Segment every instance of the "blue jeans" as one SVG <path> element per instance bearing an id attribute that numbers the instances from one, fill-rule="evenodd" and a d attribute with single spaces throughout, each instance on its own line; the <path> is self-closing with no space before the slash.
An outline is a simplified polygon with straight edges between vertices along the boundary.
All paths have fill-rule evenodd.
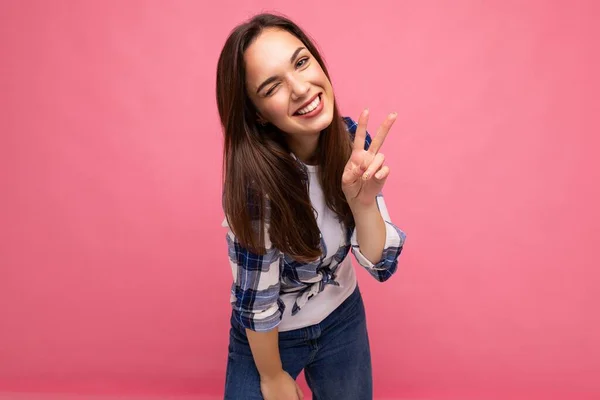
<path id="1" fill-rule="evenodd" d="M 306 379 L 315 400 L 372 400 L 372 372 L 370 351 L 364 306 L 358 285 L 353 293 L 321 323 L 303 328 L 279 333 L 279 346 L 283 369 L 296 379 L 303 369 Z M 225 389 L 225 400 L 242 400 L 263 399 L 260 389 L 260 378 L 248 342 L 245 329 L 232 317 Z M 319 301 L 317 296 L 313 301 Z"/>

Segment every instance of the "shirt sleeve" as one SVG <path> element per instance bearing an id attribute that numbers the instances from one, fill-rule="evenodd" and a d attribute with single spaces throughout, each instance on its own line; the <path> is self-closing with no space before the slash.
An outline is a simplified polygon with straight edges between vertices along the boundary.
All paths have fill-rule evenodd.
<path id="1" fill-rule="evenodd" d="M 273 246 L 268 237 L 268 225 L 265 229 L 265 242 L 266 254 L 260 255 L 252 252 L 240 244 L 225 219 L 222 226 L 229 229 L 226 236 L 228 247 L 228 255 L 233 277 L 230 300 L 234 318 L 245 328 L 259 332 L 270 331 L 279 325 L 285 306 L 279 295 L 280 289 L 280 262 L 281 252 Z"/>
<path id="2" fill-rule="evenodd" d="M 363 267 L 376 279 L 381 282 L 385 282 L 388 279 L 397 271 L 398 259 L 402 251 L 406 235 L 405 233 L 392 223 L 382 194 L 381 193 L 376 196 L 376 202 L 385 224 L 386 234 L 385 242 L 381 260 L 375 264 L 368 260 L 361 252 L 358 244 L 356 228 L 354 228 L 351 238 L 352 251 L 358 263 Z"/>

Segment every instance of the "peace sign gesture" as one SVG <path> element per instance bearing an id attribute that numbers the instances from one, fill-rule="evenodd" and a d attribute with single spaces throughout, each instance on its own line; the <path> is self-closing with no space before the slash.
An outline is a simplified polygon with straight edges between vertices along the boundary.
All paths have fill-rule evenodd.
<path id="1" fill-rule="evenodd" d="M 358 124 L 354 140 L 353 150 L 344 170 L 342 177 L 342 189 L 351 208 L 357 205 L 368 205 L 374 202 L 376 196 L 381 190 L 390 171 L 389 167 L 384 165 L 384 155 L 378 152 L 397 116 L 397 113 L 389 114 L 386 119 L 378 129 L 375 137 L 372 141 L 369 150 L 364 150 L 365 145 L 368 116 L 368 110 L 364 110 L 359 117 Z"/>

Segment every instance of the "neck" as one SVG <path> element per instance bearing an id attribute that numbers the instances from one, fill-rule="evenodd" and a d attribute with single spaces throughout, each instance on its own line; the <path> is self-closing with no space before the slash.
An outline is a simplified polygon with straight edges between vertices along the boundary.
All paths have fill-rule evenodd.
<path id="1" fill-rule="evenodd" d="M 315 156 L 316 151 L 318 144 L 320 134 L 314 135 L 299 137 L 288 137 L 288 145 L 290 149 L 296 156 L 299 160 L 308 165 L 312 165 L 316 163 Z"/>

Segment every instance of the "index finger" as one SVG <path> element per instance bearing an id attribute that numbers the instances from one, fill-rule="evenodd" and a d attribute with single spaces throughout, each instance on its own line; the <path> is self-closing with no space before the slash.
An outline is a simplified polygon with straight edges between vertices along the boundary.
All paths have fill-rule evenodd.
<path id="1" fill-rule="evenodd" d="M 368 151 L 374 154 L 378 152 L 382 145 L 391 127 L 395 121 L 398 113 L 393 113 L 389 114 L 385 121 L 381 124 L 377 131 L 377 135 L 373 139 Z"/>
<path id="2" fill-rule="evenodd" d="M 366 126 L 367 128 L 369 110 L 365 108 L 359 117 L 358 121 L 358 125 L 355 134 L 353 146 L 354 150 L 364 150 L 365 146 L 366 134 Z"/>

